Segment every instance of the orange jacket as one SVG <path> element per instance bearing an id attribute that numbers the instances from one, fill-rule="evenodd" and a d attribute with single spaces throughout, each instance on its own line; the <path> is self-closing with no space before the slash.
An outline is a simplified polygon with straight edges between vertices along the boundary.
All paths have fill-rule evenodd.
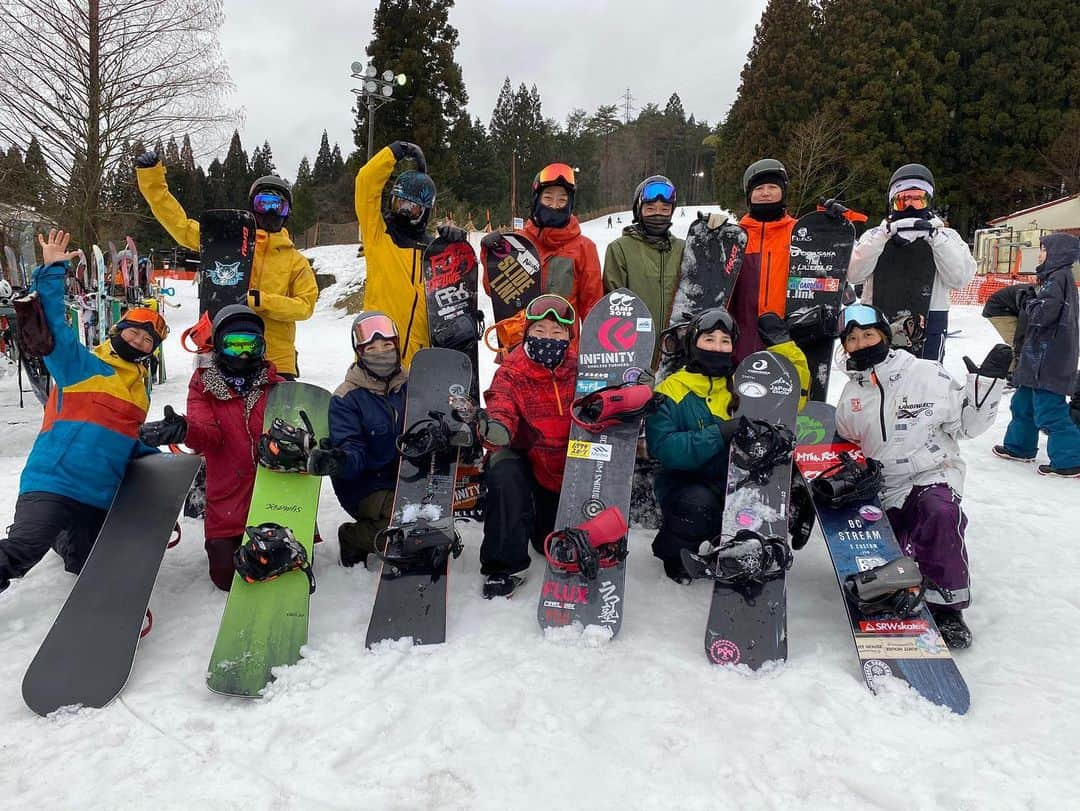
<path id="1" fill-rule="evenodd" d="M 539 229 L 530 219 L 525 223 L 524 234 L 537 248 L 541 261 L 542 291 L 559 294 L 572 303 L 579 319 L 583 321 L 590 310 L 604 294 L 599 256 L 595 245 L 590 238 L 582 236 L 577 216 L 571 216 L 570 222 L 562 228 L 549 228 Z"/>

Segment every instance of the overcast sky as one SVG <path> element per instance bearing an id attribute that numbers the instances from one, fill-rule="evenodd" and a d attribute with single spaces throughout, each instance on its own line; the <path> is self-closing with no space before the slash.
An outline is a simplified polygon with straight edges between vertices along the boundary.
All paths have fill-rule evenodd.
<path id="1" fill-rule="evenodd" d="M 592 112 L 601 104 L 619 103 L 628 86 L 638 107 L 653 101 L 662 107 L 672 92 L 678 92 L 687 112 L 713 123 L 721 119 L 734 99 L 741 70 L 765 1 L 664 3 L 657 0 L 458 0 L 449 20 L 459 31 L 460 44 L 456 52 L 469 96 L 469 111 L 487 124 L 504 77 L 538 87 L 545 116 L 562 120 L 576 106 Z M 352 149 L 352 104 L 350 63 L 366 60 L 375 0 L 225 0 L 226 20 L 219 37 L 236 89 L 231 105 L 244 108 L 245 120 L 240 135 L 249 153 L 266 138 L 271 142 L 278 170 L 291 180 L 303 154 L 313 160 L 324 127 L 346 156 Z"/>

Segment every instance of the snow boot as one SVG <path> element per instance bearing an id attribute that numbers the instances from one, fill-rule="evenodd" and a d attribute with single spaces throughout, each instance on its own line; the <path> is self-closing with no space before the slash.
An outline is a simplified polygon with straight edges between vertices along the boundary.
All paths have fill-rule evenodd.
<path id="1" fill-rule="evenodd" d="M 961 610 L 937 609 L 931 611 L 940 632 L 948 648 L 954 650 L 965 649 L 971 646 L 973 638 L 970 630 L 963 619 Z"/>
<path id="2" fill-rule="evenodd" d="M 991 452 L 996 456 L 1005 459 L 1024 462 L 1033 462 L 1036 456 L 1023 456 L 1012 452 L 1003 445 L 994 445 Z"/>
<path id="3" fill-rule="evenodd" d="M 1046 464 L 1038 466 L 1037 471 L 1040 475 L 1047 476 L 1052 476 L 1066 478 L 1080 478 L 1080 466 L 1074 466 L 1066 468 L 1056 468 L 1051 465 Z"/>
<path id="4" fill-rule="evenodd" d="M 488 600 L 498 597 L 503 597 L 510 598 L 514 590 L 525 582 L 525 577 L 521 575 L 505 574 L 495 574 L 487 576 L 483 587 L 483 597 Z"/>
<path id="5" fill-rule="evenodd" d="M 680 585 L 688 585 L 694 581 L 680 559 L 666 559 L 662 561 L 665 575 L 674 582 Z"/>

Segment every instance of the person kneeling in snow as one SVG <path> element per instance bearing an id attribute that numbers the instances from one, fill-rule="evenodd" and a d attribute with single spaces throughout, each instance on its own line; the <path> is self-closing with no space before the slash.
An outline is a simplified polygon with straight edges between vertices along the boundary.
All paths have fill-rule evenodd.
<path id="1" fill-rule="evenodd" d="M 866 456 L 883 464 L 883 490 L 880 497 L 903 552 L 916 560 L 927 582 L 926 601 L 949 648 L 967 648 L 973 639 L 961 613 L 970 604 L 968 563 L 964 537 L 967 521 L 960 504 L 966 469 L 956 440 L 977 436 L 993 424 L 1012 357 L 1012 349 L 1006 344 L 995 345 L 978 368 L 965 357 L 969 372 L 965 386 L 954 380 L 937 361 L 914 358 L 909 352 L 891 349 L 892 331 L 882 311 L 860 303 L 846 307 L 841 314 L 841 343 L 847 355 L 848 380 L 842 392 L 836 413 L 837 434 L 858 444 Z"/>
<path id="2" fill-rule="evenodd" d="M 54 385 L 45 407 L 42 429 L 34 443 L 22 473 L 14 519 L 5 539 L 0 539 L 0 592 L 4 591 L 12 579 L 24 576 L 53 547 L 63 559 L 66 571 L 78 574 L 84 566 L 131 458 L 157 452 L 137 439 L 148 408 L 146 362 L 169 333 L 161 315 L 146 308 L 132 308 L 110 329 L 108 339 L 93 350 L 83 347 L 65 321 L 64 282 L 70 259 L 78 254 L 66 251 L 70 237 L 64 231 L 50 230 L 47 241 L 38 235 L 44 262 L 33 274 L 30 290 L 37 293 L 54 346 L 43 358 Z"/>
<path id="3" fill-rule="evenodd" d="M 684 366 L 657 385 L 655 391 L 662 396 L 658 410 L 646 418 L 646 438 L 650 453 L 662 466 L 654 487 L 662 515 L 661 526 L 652 544 L 653 554 L 662 561 L 665 574 L 679 584 L 689 584 L 690 578 L 681 559 L 682 550 L 697 551 L 702 541 L 710 540 L 720 533 L 724 508 L 730 442 L 740 422 L 732 418 L 738 402 L 732 385 L 733 353 L 740 331 L 729 311 L 721 307 L 704 310 L 691 320 L 685 334 L 682 355 Z M 774 313 L 765 313 L 758 321 L 759 338 L 770 350 L 791 360 L 796 368 L 803 393 L 809 389 L 810 373 L 804 353 L 791 341 L 783 321 Z M 791 522 L 793 526 L 806 519 L 802 516 Z M 805 402 L 805 393 L 800 400 L 800 408 Z"/>

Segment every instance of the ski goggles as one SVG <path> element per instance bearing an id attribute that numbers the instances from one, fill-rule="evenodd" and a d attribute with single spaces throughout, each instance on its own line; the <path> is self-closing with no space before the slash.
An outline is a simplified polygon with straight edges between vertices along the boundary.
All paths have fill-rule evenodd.
<path id="1" fill-rule="evenodd" d="M 697 318 L 696 328 L 699 335 L 721 329 L 734 339 L 738 336 L 737 328 L 733 318 L 727 310 L 721 307 L 717 307 L 702 312 Z"/>
<path id="2" fill-rule="evenodd" d="M 885 320 L 883 315 L 872 306 L 864 304 L 852 304 L 844 308 L 841 313 L 841 335 L 845 334 L 851 326 L 869 327 L 880 326 Z"/>
<path id="3" fill-rule="evenodd" d="M 353 331 L 354 348 L 364 345 L 377 338 L 394 341 L 398 340 L 398 331 L 393 321 L 389 316 L 382 314 L 373 314 L 362 319 L 354 324 Z"/>
<path id="4" fill-rule="evenodd" d="M 654 181 L 647 184 L 643 189 L 640 198 L 642 204 L 648 203 L 661 202 L 674 205 L 676 198 L 676 193 L 674 185 L 667 181 Z"/>
<path id="5" fill-rule="evenodd" d="M 265 341 L 263 336 L 254 333 L 234 332 L 224 335 L 221 339 L 221 350 L 223 354 L 232 357 L 240 357 L 244 355 L 251 357 L 261 357 L 265 350 Z"/>
<path id="6" fill-rule="evenodd" d="M 555 184 L 560 182 L 574 188 L 576 184 L 575 174 L 573 168 L 564 163 L 552 163 L 542 168 L 537 175 L 534 185 L 534 190 L 543 186 Z"/>
<path id="7" fill-rule="evenodd" d="M 919 210 L 923 210 L 929 207 L 930 201 L 930 196 L 927 192 L 920 190 L 905 190 L 897 193 L 892 199 L 891 204 L 893 211 L 902 211 L 908 208 L 913 208 Z"/>
<path id="8" fill-rule="evenodd" d="M 394 197 L 391 202 L 391 207 L 394 213 L 398 213 L 403 214 L 413 220 L 419 219 L 423 215 L 424 208 L 421 204 L 401 197 Z"/>
<path id="9" fill-rule="evenodd" d="M 564 298 L 555 294 L 544 294 L 533 299 L 525 309 L 525 318 L 529 321 L 539 321 L 551 316 L 560 324 L 571 326 L 576 322 L 576 314 L 572 305 Z"/>
<path id="10" fill-rule="evenodd" d="M 290 213 L 289 201 L 280 195 L 270 192 L 259 192 L 252 199 L 252 209 L 254 213 L 263 214 L 275 214 L 284 217 Z"/>
<path id="11" fill-rule="evenodd" d="M 126 328 L 140 328 L 151 332 L 157 342 L 163 342 L 169 334 L 169 329 L 164 319 L 159 313 L 144 307 L 138 307 L 127 310 L 117 324 L 117 328 L 121 331 Z"/>

